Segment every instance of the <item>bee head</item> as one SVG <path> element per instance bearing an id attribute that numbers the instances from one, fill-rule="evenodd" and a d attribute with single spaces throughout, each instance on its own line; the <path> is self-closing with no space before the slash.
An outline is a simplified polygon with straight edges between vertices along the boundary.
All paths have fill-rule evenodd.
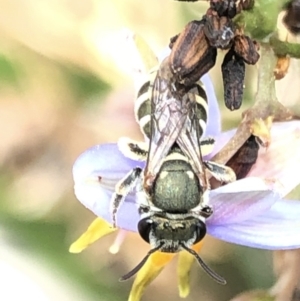
<path id="1" fill-rule="evenodd" d="M 127 274 L 120 278 L 120 281 L 125 281 L 137 273 L 141 269 L 148 259 L 150 255 L 157 251 L 170 253 L 174 253 L 185 250 L 195 257 L 195 258 L 202 268 L 217 282 L 221 284 L 226 284 L 225 279 L 218 275 L 205 264 L 201 258 L 191 247 L 195 244 L 203 239 L 206 234 L 206 226 L 203 220 L 190 216 L 179 219 L 172 219 L 154 214 L 152 216 L 141 219 L 138 225 L 138 229 L 141 236 L 144 240 L 150 244 L 152 248 L 137 266 Z"/>
<path id="2" fill-rule="evenodd" d="M 144 240 L 150 244 L 152 248 L 156 248 L 157 246 L 162 245 L 160 251 L 164 252 L 175 253 L 180 251 L 183 249 L 182 245 L 185 245 L 186 247 L 190 247 L 198 242 L 203 239 L 206 233 L 206 227 L 205 222 L 201 220 L 192 216 L 173 219 L 169 217 L 163 217 L 157 214 L 153 215 L 153 216 L 141 219 L 138 225 L 138 229 L 141 236 Z"/>

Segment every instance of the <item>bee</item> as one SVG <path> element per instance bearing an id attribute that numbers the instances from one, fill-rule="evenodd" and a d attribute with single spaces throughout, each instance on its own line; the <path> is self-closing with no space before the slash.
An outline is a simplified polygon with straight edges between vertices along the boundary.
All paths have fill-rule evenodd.
<path id="1" fill-rule="evenodd" d="M 206 233 L 205 220 L 214 212 L 209 203 L 209 192 L 210 186 L 207 171 L 217 179 L 223 182 L 235 181 L 235 175 L 231 168 L 212 162 L 202 160 L 202 153 L 211 152 L 215 139 L 209 138 L 200 140 L 204 133 L 206 126 L 208 105 L 205 91 L 200 82 L 193 84 L 188 87 L 176 81 L 170 68 L 169 56 L 159 66 L 150 73 L 151 79 L 140 88 L 135 105 L 135 115 L 145 137 L 145 142 L 137 142 L 127 138 L 120 138 L 119 147 L 125 156 L 133 159 L 147 161 L 144 169 L 137 167 L 130 171 L 116 186 L 116 190 L 112 199 L 112 215 L 113 225 L 116 226 L 116 214 L 121 202 L 132 189 L 136 188 L 137 192 L 138 208 L 141 218 L 138 224 L 138 230 L 141 237 L 151 245 L 151 249 L 142 261 L 131 271 L 119 280 L 126 280 L 135 274 L 144 264 L 152 253 L 157 251 L 173 253 L 185 250 L 194 256 L 206 272 L 219 283 L 226 284 L 225 280 L 209 268 L 192 248 L 192 246 L 203 239 Z"/>

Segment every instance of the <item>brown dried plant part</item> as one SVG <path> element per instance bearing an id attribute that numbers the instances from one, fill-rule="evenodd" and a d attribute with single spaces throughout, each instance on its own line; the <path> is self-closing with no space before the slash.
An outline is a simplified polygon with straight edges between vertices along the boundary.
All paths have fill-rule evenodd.
<path id="1" fill-rule="evenodd" d="M 222 49 L 227 49 L 231 46 L 232 40 L 234 36 L 234 25 L 231 19 L 227 17 L 220 17 L 216 14 L 214 14 L 208 15 L 208 14 L 202 18 L 205 20 L 204 32 L 211 46 L 216 47 Z"/>
<path id="2" fill-rule="evenodd" d="M 246 177 L 250 171 L 252 167 L 256 162 L 258 156 L 259 146 L 267 148 L 271 142 L 271 134 L 270 132 L 273 120 L 273 116 L 270 116 L 264 120 L 260 118 L 256 119 L 251 123 L 249 128 L 251 135 L 238 150 L 229 160 L 226 165 L 232 168 L 236 174 L 237 180 Z"/>
<path id="3" fill-rule="evenodd" d="M 221 67 L 223 80 L 224 92 L 224 96 L 225 104 L 228 109 L 233 110 L 239 109 L 242 103 L 243 93 L 243 87 L 245 75 L 245 64 L 243 60 L 240 56 L 236 55 L 234 51 L 231 48 L 225 56 Z"/>
<path id="4" fill-rule="evenodd" d="M 241 34 L 239 30 L 235 29 L 232 19 L 236 14 L 237 10 L 237 2 L 240 9 L 245 9 L 253 7 L 253 0 L 242 1 L 230 0 L 210 0 L 210 7 L 200 21 L 193 21 L 187 24 L 182 33 L 170 39 L 170 48 L 172 49 L 170 57 L 170 67 L 178 82 L 188 86 L 196 82 L 199 78 L 210 70 L 215 64 L 217 53 L 217 48 L 222 49 L 228 49 L 231 47 L 231 51 L 226 55 L 222 67 L 223 79 L 224 85 L 225 103 L 228 108 L 232 110 L 238 109 L 241 106 L 243 94 L 243 87 L 245 72 L 245 62 L 249 64 L 254 64 L 259 60 L 258 48 L 258 44 L 248 37 Z"/>
<path id="5" fill-rule="evenodd" d="M 182 32 L 177 36 L 171 39 L 170 47 L 172 48 L 170 56 L 170 66 L 173 73 L 177 78 L 180 83 L 187 85 L 196 82 L 199 78 L 210 70 L 215 64 L 217 53 L 216 49 L 209 45 L 204 33 L 204 21 L 193 21 L 188 23 Z"/>
<path id="6" fill-rule="evenodd" d="M 274 75 L 276 79 L 276 80 L 280 80 L 280 79 L 284 78 L 288 71 L 290 64 L 290 58 L 289 56 L 286 56 L 282 57 L 278 57 L 276 65 L 274 69 Z"/>
<path id="7" fill-rule="evenodd" d="M 219 16 L 226 16 L 230 18 L 233 18 L 243 10 L 249 10 L 253 8 L 254 6 L 255 0 L 210 0 L 210 8 L 211 8 L 218 12 Z"/>
<path id="8" fill-rule="evenodd" d="M 237 13 L 237 6 L 236 4 L 237 0 L 211 0 L 210 3 L 210 9 L 211 9 L 217 12 L 220 17 L 225 16 L 230 18 L 234 18 Z"/>
<path id="9" fill-rule="evenodd" d="M 243 10 L 250 10 L 254 7 L 255 1 L 256 0 L 240 0 L 237 6 L 237 13 L 239 13 Z"/>
<path id="10" fill-rule="evenodd" d="M 224 88 L 224 98 L 226 107 L 231 110 L 235 110 L 239 109 L 242 103 L 244 82 L 245 74 L 245 63 L 250 64 L 254 64 L 258 61 L 260 56 L 258 52 L 259 46 L 256 42 L 251 40 L 248 36 L 237 34 L 234 38 L 232 47 L 225 56 L 221 67 L 222 71 L 223 82 Z"/>
<path id="11" fill-rule="evenodd" d="M 181 34 L 178 34 L 170 38 L 169 48 L 172 50 L 174 46 L 175 43 L 180 35 Z"/>
<path id="12" fill-rule="evenodd" d="M 234 171 L 236 175 L 236 179 L 238 180 L 246 177 L 249 172 L 254 164 L 255 164 L 258 156 L 259 146 L 255 136 L 251 135 L 236 153 L 227 163 L 226 165 L 232 168 Z"/>
<path id="13" fill-rule="evenodd" d="M 192 85 L 196 82 L 214 66 L 216 61 L 217 52 L 216 48 L 212 47 L 206 54 L 205 58 L 198 62 L 198 63 L 194 69 L 189 73 L 187 73 L 183 76 L 181 76 L 177 77 L 178 81 L 182 84 L 186 86 L 190 86 Z"/>
<path id="14" fill-rule="evenodd" d="M 284 23 L 293 34 L 300 34 L 300 0 L 293 0 L 289 2 L 286 8 L 287 10 L 285 17 L 284 16 L 283 21 Z"/>
<path id="15" fill-rule="evenodd" d="M 244 62 L 248 64 L 254 64 L 258 61 L 260 56 L 258 52 L 259 48 L 259 46 L 256 42 L 251 40 L 248 36 L 242 35 L 236 35 L 234 38 L 234 46 L 233 48 L 236 54 L 243 58 Z"/>
<path id="16" fill-rule="evenodd" d="M 243 10 L 249 10 L 253 8 L 255 1 L 256 0 L 239 0 L 241 1 L 235 0 L 210 0 L 210 9 L 216 11 L 220 17 L 225 16 L 231 18 L 233 18 L 239 13 Z M 178 0 L 176 1 L 187 2 L 196 2 L 201 0 Z"/>
<path id="17" fill-rule="evenodd" d="M 187 73 L 191 72 L 202 58 L 207 52 L 209 48 L 209 44 L 205 37 L 204 30 L 204 22 L 195 20 L 187 24 L 182 32 L 176 36 L 171 39 L 170 48 L 171 46 L 172 50 L 170 57 L 170 61 L 172 69 L 175 74 L 185 75 Z"/>

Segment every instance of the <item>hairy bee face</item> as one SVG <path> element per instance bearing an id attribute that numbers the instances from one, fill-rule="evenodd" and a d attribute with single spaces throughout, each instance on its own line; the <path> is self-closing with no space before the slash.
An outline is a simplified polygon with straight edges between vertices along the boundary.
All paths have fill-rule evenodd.
<path id="1" fill-rule="evenodd" d="M 144 240 L 150 244 L 153 249 L 160 245 L 160 251 L 164 252 L 175 253 L 185 249 L 182 247 L 190 248 L 205 237 L 206 231 L 205 223 L 201 219 L 190 216 L 179 215 L 174 219 L 169 216 L 161 216 L 154 212 L 153 215 L 146 218 L 141 219 L 138 225 L 138 229 L 141 236 Z"/>

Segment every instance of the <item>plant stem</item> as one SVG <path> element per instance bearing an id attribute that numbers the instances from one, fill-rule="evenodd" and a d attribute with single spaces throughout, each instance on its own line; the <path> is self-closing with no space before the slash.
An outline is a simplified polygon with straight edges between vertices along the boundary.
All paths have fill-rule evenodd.
<path id="1" fill-rule="evenodd" d="M 269 42 L 277 56 L 284 56 L 288 55 L 291 57 L 298 58 L 299 60 L 300 56 L 300 44 L 298 43 L 293 43 L 280 41 L 277 37 L 273 35 L 273 36 L 270 37 L 270 41 Z"/>

